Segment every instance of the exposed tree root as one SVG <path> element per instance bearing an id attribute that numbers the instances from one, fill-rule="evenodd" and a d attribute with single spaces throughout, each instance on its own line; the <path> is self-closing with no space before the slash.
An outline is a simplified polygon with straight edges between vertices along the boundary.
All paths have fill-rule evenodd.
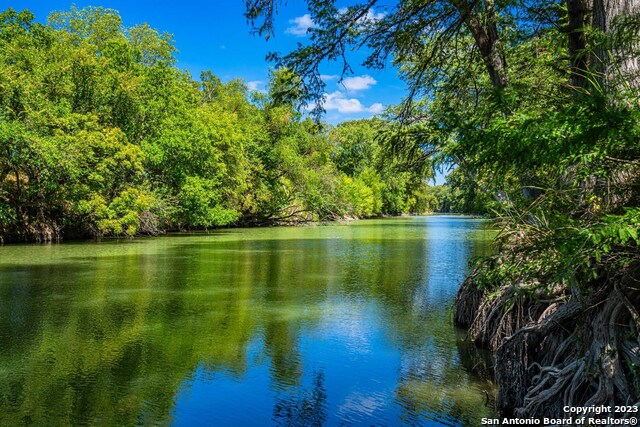
<path id="1" fill-rule="evenodd" d="M 61 240 L 62 232 L 62 228 L 56 222 L 37 222 L 33 224 L 28 224 L 16 229 L 6 231 L 0 230 L 0 244 L 18 242 L 34 242 L 41 243 L 56 242 Z"/>
<path id="2" fill-rule="evenodd" d="M 456 325 L 462 328 L 469 328 L 475 319 L 480 306 L 487 296 L 485 292 L 477 287 L 474 282 L 475 275 L 472 275 L 465 280 L 458 291 L 455 302 L 455 306 L 454 321 Z"/>
<path id="3" fill-rule="evenodd" d="M 506 286 L 497 293 L 495 298 L 485 298 L 481 303 L 477 302 L 479 291 L 472 291 L 473 279 L 466 282 L 458 295 L 455 321 L 462 326 L 468 324 L 471 341 L 495 351 L 495 378 L 500 389 L 497 404 L 502 413 L 526 417 L 566 418 L 575 415 L 563 411 L 564 406 L 633 405 L 640 401 L 640 315 L 640 268 L 636 266 L 598 286 L 599 291 L 586 297 L 571 295 L 564 288 L 545 298 L 532 298 L 518 292 L 522 287 L 517 285 Z M 625 414 L 602 413 L 588 415 L 595 418 L 621 417 Z"/>
<path id="4" fill-rule="evenodd" d="M 510 336 L 527 324 L 538 319 L 548 306 L 548 304 L 537 302 L 535 298 L 524 293 L 522 284 L 503 287 L 495 298 L 483 301 L 469 330 L 469 334 L 473 342 L 495 352 L 506 338 Z"/>
<path id="5" fill-rule="evenodd" d="M 498 291 L 491 295 L 475 286 L 472 276 L 463 283 L 456 298 L 455 322 L 458 327 L 468 327 L 470 340 L 479 346 L 496 351 L 503 341 L 525 325 L 537 320 L 556 306 L 550 303 L 545 295 L 530 295 L 526 292 L 527 288 L 523 285 L 513 285 L 505 286 Z"/>

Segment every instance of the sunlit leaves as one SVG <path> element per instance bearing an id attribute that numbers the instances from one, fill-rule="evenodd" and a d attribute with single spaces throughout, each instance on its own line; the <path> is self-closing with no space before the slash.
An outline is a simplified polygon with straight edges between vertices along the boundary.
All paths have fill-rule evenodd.
<path id="1" fill-rule="evenodd" d="M 269 224 L 356 217 L 427 210 L 431 205 L 423 203 L 425 183 L 421 173 L 401 171 L 381 153 L 386 148 L 375 136 L 384 124 L 379 120 L 353 122 L 329 131 L 328 127 L 304 118 L 297 105 L 305 96 L 299 76 L 289 69 L 272 70 L 266 93 L 251 92 L 240 78 L 224 82 L 209 72 L 204 72 L 199 83 L 173 65 L 175 49 L 170 35 L 160 33 L 145 24 L 125 29 L 116 10 L 89 7 L 51 14 L 49 26 L 33 23 L 33 16 L 27 12 L 6 11 L 0 24 L 0 238 L 28 240 L 42 234 L 53 235 L 63 229 L 80 236 L 109 236 L 147 234 L 169 229 L 198 229 L 239 224 Z"/>

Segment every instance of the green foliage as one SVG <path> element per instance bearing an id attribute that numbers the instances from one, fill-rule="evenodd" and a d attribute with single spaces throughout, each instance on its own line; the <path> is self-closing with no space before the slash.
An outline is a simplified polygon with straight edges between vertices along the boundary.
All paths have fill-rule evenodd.
<path id="1" fill-rule="evenodd" d="M 524 173 L 527 169 L 534 172 L 545 185 L 539 189 L 541 193 L 533 202 L 512 201 L 501 214 L 503 232 L 499 241 L 502 250 L 479 275 L 478 281 L 488 287 L 497 287 L 502 283 L 529 283 L 550 292 L 557 287 L 572 289 L 582 288 L 582 292 L 590 292 L 621 272 L 630 270 L 637 261 L 640 229 L 638 157 L 639 111 L 634 100 L 620 96 L 611 100 L 595 95 L 575 101 L 566 107 L 542 114 L 517 114 L 509 121 L 497 120 L 496 127 L 489 131 L 498 151 L 509 144 L 529 146 L 529 152 L 534 154 L 526 163 L 512 164 L 506 173 Z"/>
<path id="2" fill-rule="evenodd" d="M 428 211 L 432 206 L 424 202 L 424 174 L 398 171 L 394 162 L 385 162 L 384 144 L 375 137 L 386 123 L 376 119 L 344 123 L 332 129 L 304 118 L 297 108 L 302 94 L 301 79 L 289 69 L 272 70 L 268 94 L 251 93 L 240 79 L 223 82 L 210 72 L 204 72 L 199 83 L 175 67 L 174 48 L 171 35 L 161 34 L 146 24 L 125 28 L 117 11 L 98 7 L 52 13 L 48 25 L 37 24 L 30 12 L 5 11 L 0 16 L 0 240 L 51 239 L 64 233 L 75 236 L 102 236 L 148 234 L 164 230 L 204 228 L 243 224 L 267 224 Z"/>
<path id="3" fill-rule="evenodd" d="M 179 197 L 179 201 L 184 222 L 190 226 L 201 227 L 206 227 L 226 225 L 232 223 L 238 219 L 239 215 L 235 210 L 221 208 L 220 198 L 217 188 L 217 184 L 214 180 L 195 177 L 188 177 L 180 190 Z"/>
<path id="4" fill-rule="evenodd" d="M 488 214 L 494 207 L 495 203 L 487 193 L 482 191 L 477 180 L 466 174 L 462 168 L 457 168 L 448 174 L 444 185 L 429 187 L 427 193 L 434 200 L 435 206 L 433 210 L 444 213 L 457 213 Z"/>

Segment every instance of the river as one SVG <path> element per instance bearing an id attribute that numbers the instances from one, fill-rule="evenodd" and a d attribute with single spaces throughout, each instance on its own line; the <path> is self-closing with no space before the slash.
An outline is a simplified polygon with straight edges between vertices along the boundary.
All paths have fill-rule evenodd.
<path id="1" fill-rule="evenodd" d="M 494 415 L 485 402 L 494 391 L 488 374 L 470 370 L 485 359 L 462 341 L 464 336 L 452 326 L 452 301 L 472 257 L 489 252 L 492 233 L 485 231 L 481 220 L 460 217 L 430 216 L 358 221 L 344 225 L 221 230 L 209 233 L 117 241 L 5 246 L 0 248 L 0 425 L 99 425 L 252 426 L 425 425 L 478 426 L 480 418 Z"/>

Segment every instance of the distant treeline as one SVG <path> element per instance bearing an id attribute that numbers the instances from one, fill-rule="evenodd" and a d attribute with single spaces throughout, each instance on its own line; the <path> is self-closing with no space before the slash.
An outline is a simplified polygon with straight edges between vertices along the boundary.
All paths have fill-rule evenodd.
<path id="1" fill-rule="evenodd" d="M 223 82 L 210 72 L 203 72 L 199 81 L 176 67 L 171 35 L 159 33 L 145 24 L 125 29 L 117 12 L 101 8 L 74 9 L 50 15 L 47 26 L 35 22 L 32 12 L 7 10 L 0 17 L 0 241 L 48 240 L 66 237 L 150 234 L 163 230 L 179 230 L 236 225 L 271 224 L 422 212 L 469 210 L 447 187 L 428 188 L 429 172 L 404 167 L 390 156 L 378 135 L 387 124 L 381 119 L 350 121 L 334 127 L 319 124 L 298 112 L 300 80 L 287 69 L 273 70 L 266 93 L 250 91 L 240 79 Z"/>

